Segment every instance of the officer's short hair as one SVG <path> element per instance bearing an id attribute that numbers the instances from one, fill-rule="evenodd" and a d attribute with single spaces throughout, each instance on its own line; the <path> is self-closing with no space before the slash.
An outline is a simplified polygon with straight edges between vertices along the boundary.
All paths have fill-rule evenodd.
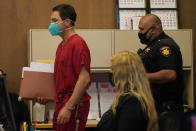
<path id="1" fill-rule="evenodd" d="M 157 15 L 153 15 L 152 19 L 153 19 L 154 24 L 157 25 L 161 30 L 162 28 L 162 23 L 160 19 Z"/>

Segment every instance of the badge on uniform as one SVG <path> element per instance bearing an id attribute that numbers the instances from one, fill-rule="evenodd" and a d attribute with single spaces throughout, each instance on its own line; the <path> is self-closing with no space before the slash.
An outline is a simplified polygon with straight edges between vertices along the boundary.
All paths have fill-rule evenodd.
<path id="1" fill-rule="evenodd" d="M 164 46 L 160 48 L 160 52 L 162 56 L 163 55 L 165 57 L 166 57 L 170 56 L 171 52 L 171 50 L 169 46 Z"/>

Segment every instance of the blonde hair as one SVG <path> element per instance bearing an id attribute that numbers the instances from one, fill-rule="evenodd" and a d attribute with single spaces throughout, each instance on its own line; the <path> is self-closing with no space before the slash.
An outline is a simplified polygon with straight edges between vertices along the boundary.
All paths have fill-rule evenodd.
<path id="1" fill-rule="evenodd" d="M 129 94 L 136 97 L 139 101 L 141 104 L 143 110 L 146 114 L 148 117 L 148 122 L 147 131 L 154 131 L 158 130 L 158 120 L 153 98 L 151 92 L 148 79 L 147 79 L 145 70 L 142 62 L 139 56 L 135 53 L 127 51 L 126 51 L 118 53 L 111 58 L 111 67 L 113 74 L 113 78 L 115 86 L 115 88 L 119 91 L 116 95 L 115 100 L 112 105 L 111 108 L 114 113 L 116 113 L 116 107 L 118 104 L 120 96 L 126 95 Z"/>

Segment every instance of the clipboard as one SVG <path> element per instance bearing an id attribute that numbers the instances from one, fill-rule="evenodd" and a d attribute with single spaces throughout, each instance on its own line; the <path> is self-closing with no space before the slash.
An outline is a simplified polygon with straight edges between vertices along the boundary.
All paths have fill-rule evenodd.
<path id="1" fill-rule="evenodd" d="M 50 101 L 54 101 L 55 99 L 55 94 L 56 96 L 54 85 L 54 73 L 46 72 L 28 71 L 24 71 L 24 78 L 21 80 L 20 89 L 19 95 L 21 99 L 26 99 L 33 100 L 38 97 L 42 97 Z"/>

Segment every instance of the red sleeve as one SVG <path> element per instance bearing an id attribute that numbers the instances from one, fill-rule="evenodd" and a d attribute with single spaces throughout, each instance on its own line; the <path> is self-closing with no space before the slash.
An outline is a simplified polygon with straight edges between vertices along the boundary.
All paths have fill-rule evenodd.
<path id="1" fill-rule="evenodd" d="M 77 44 L 75 44 L 73 56 L 73 66 L 75 75 L 78 77 L 82 67 L 83 65 L 85 68 L 89 73 L 90 75 L 90 60 L 91 62 L 90 56 L 90 52 L 84 40 L 80 40 Z"/>

